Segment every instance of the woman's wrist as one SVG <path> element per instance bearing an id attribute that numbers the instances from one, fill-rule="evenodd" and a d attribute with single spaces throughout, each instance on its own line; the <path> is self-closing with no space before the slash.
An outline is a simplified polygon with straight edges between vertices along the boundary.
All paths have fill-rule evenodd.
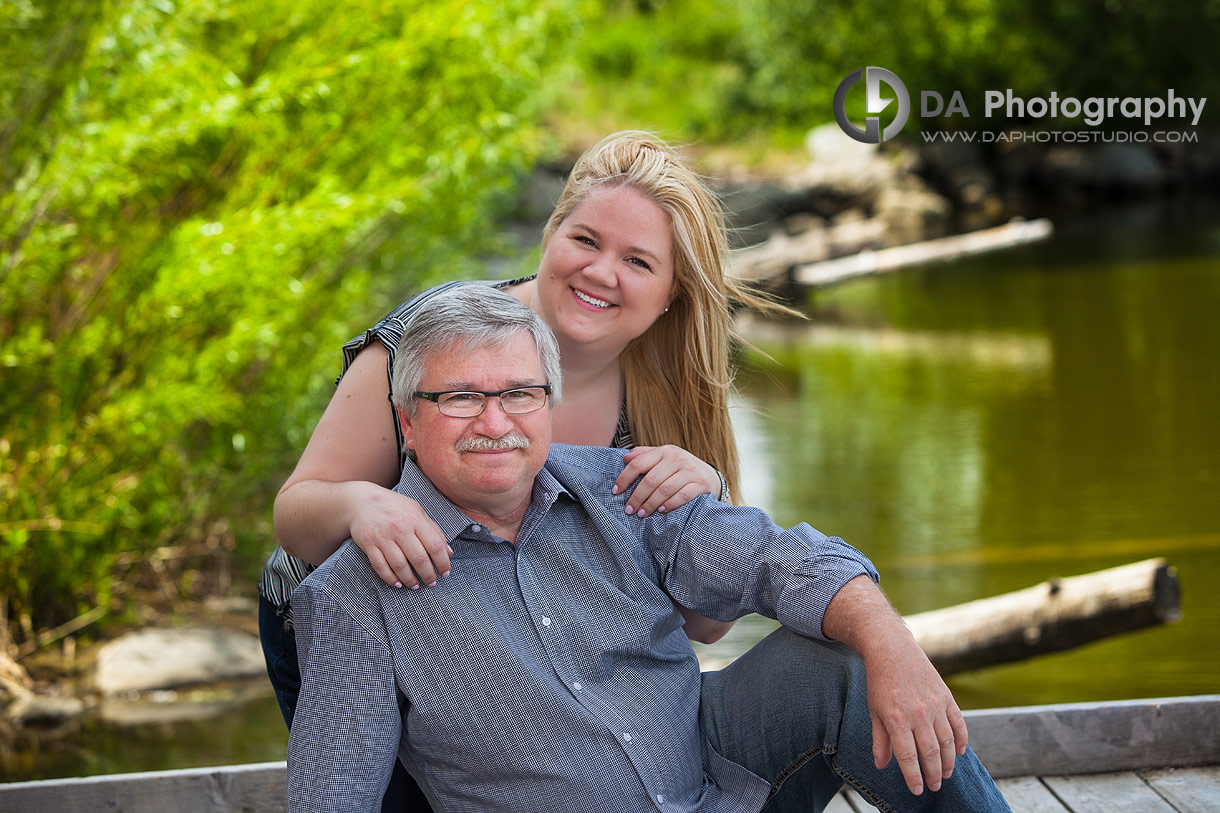
<path id="1" fill-rule="evenodd" d="M 336 551 L 343 542 L 352 535 L 352 526 L 361 507 L 377 497 L 378 485 L 367 481 L 332 482 L 316 480 L 299 481 L 283 492 L 275 507 L 285 521 L 276 523 L 280 543 L 286 552 L 317 565 Z"/>

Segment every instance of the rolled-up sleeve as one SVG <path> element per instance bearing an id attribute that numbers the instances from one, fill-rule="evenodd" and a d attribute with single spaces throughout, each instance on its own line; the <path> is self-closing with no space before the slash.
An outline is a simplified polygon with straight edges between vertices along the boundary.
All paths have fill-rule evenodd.
<path id="1" fill-rule="evenodd" d="M 307 580 L 293 594 L 292 601 L 302 684 L 290 732 L 287 757 L 288 805 L 289 813 L 307 813 L 327 811 L 379 811 L 399 747 L 402 723 L 398 705 L 392 658 L 386 640 L 357 621 L 323 589 Z"/>
<path id="2" fill-rule="evenodd" d="M 727 505 L 708 498 L 699 498 L 683 516 L 676 514 L 649 524 L 649 543 L 663 570 L 665 587 L 670 596 L 685 606 L 714 619 L 726 621 L 754 612 L 773 618 L 800 634 L 825 640 L 821 621 L 832 598 L 848 581 L 864 574 L 875 582 L 880 581 L 875 567 L 862 553 L 839 538 L 826 535 L 803 523 L 788 529 L 780 527 L 759 509 Z"/>

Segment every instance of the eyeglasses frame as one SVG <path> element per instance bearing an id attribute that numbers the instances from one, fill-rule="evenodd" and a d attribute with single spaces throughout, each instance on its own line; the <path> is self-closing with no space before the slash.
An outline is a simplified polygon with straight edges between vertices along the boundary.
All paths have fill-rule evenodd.
<path id="1" fill-rule="evenodd" d="M 431 392 L 415 391 L 413 397 L 422 398 L 437 404 L 438 410 L 440 410 L 440 400 L 442 396 L 462 393 L 471 394 L 478 394 L 484 397 L 483 404 L 479 412 L 473 415 L 465 416 L 451 416 L 441 410 L 441 414 L 447 417 L 468 418 L 478 417 L 485 411 L 488 400 L 493 397 L 498 398 L 504 394 L 519 390 L 530 389 L 542 389 L 546 396 L 538 408 L 524 412 L 509 412 L 505 410 L 505 414 L 517 415 L 530 414 L 543 408 L 553 392 L 552 384 L 542 384 L 523 385 L 506 388 L 498 391 L 483 391 L 471 389 L 461 389 Z M 503 400 L 500 406 L 503 410 Z"/>

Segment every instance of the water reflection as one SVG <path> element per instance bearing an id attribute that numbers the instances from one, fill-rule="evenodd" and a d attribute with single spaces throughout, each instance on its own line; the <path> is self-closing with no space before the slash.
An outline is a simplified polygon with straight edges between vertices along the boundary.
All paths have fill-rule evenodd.
<path id="1" fill-rule="evenodd" d="M 263 680 L 219 690 L 182 691 L 174 702 L 163 702 L 149 693 L 134 701 L 108 701 L 97 712 L 49 731 L 35 729 L 24 731 L 14 749 L 0 753 L 0 782 L 252 763 L 283 760 L 285 756 L 288 733 L 269 685 Z"/>

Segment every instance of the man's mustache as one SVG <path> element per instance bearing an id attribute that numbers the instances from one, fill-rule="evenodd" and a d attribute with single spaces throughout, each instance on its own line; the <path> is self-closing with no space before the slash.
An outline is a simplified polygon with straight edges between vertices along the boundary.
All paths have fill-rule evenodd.
<path id="1" fill-rule="evenodd" d="M 524 449 L 530 446 L 529 438 L 515 432 L 511 432 L 503 436 L 496 438 L 479 435 L 469 437 L 458 442 L 455 449 L 459 452 L 482 451 L 495 451 L 511 449 Z"/>

